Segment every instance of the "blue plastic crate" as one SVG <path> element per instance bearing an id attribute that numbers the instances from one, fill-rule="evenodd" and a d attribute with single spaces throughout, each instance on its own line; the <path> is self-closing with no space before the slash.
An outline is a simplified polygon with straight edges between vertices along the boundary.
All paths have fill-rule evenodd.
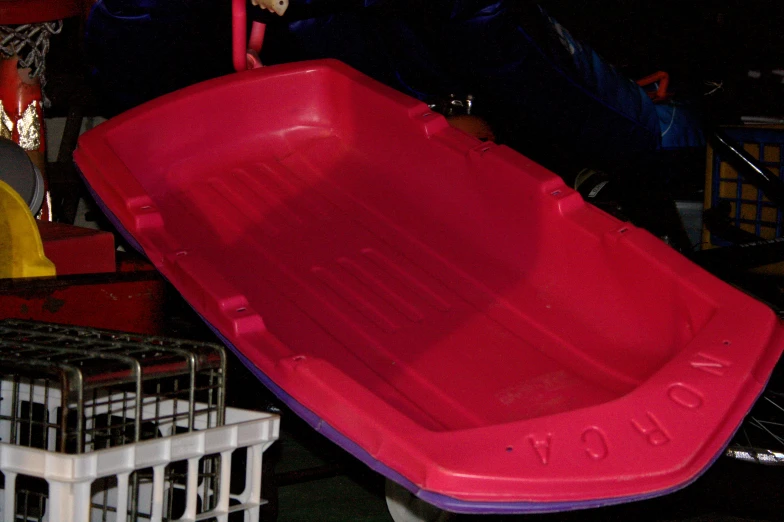
<path id="1" fill-rule="evenodd" d="M 763 193 L 725 161 L 721 154 L 709 147 L 708 151 L 705 208 L 711 208 L 727 200 L 731 206 L 731 217 L 735 226 L 766 239 L 774 239 L 782 236 L 782 211 L 766 198 Z M 757 127 L 727 128 L 725 130 L 729 137 L 742 144 L 747 151 L 759 160 L 780 178 L 784 179 L 784 127 Z M 703 238 L 704 246 L 726 246 L 729 244 L 705 230 Z"/>

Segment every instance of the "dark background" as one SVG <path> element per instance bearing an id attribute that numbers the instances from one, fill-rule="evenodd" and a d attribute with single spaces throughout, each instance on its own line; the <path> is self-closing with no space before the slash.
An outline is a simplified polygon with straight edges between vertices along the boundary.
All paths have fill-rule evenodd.
<path id="1" fill-rule="evenodd" d="M 541 0 L 540 4 L 576 37 L 591 46 L 630 78 L 637 79 L 659 70 L 667 71 L 671 77 L 673 90 L 680 96 L 700 99 L 713 88 L 704 82 L 714 82 L 724 87 L 705 100 L 706 105 L 722 120 L 731 121 L 743 114 L 767 114 L 784 115 L 782 78 L 769 73 L 774 68 L 784 68 L 784 10 L 779 2 L 766 0 L 707 2 L 612 0 L 579 1 L 569 0 Z M 160 68 L 161 89 L 173 89 L 181 86 L 177 82 L 193 82 L 231 72 L 229 0 L 192 0 L 193 18 L 179 27 L 173 28 L 167 38 L 157 43 L 166 59 L 160 63 L 150 63 L 147 67 Z M 63 113 L 75 74 L 86 72 L 84 57 L 77 37 L 84 24 L 70 19 L 63 34 L 53 37 L 49 61 L 49 77 L 54 105 L 49 112 L 54 115 Z M 764 72 L 760 81 L 747 78 L 749 69 Z M 169 81 L 167 72 L 178 81 Z M 117 56 L 121 62 L 129 57 Z"/>
<path id="2" fill-rule="evenodd" d="M 544 0 L 541 4 L 579 39 L 591 45 L 605 58 L 632 78 L 640 78 L 658 70 L 669 71 L 675 91 L 684 96 L 700 96 L 713 89 L 704 82 L 722 83 L 724 88 L 714 94 L 714 100 L 706 100 L 707 105 L 725 121 L 741 115 L 783 114 L 781 78 L 769 75 L 771 69 L 784 67 L 784 5 L 771 0 L 733 1 L 690 1 L 662 0 L 657 2 L 629 0 L 600 0 L 592 2 L 561 0 Z M 759 80 L 749 79 L 748 70 L 757 70 L 766 74 Z"/>

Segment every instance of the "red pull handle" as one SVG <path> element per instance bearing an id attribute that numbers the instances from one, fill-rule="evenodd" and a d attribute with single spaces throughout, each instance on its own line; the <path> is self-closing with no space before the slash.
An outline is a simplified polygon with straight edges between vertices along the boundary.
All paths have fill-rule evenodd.
<path id="1" fill-rule="evenodd" d="M 262 66 L 257 56 L 262 47 L 265 30 L 265 25 L 259 22 L 253 22 L 251 30 L 250 41 L 247 37 L 247 17 L 245 0 L 232 0 L 232 53 L 233 65 L 237 72 Z"/>
<path id="2" fill-rule="evenodd" d="M 669 74 L 663 71 L 659 71 L 637 81 L 637 84 L 643 88 L 658 83 L 657 90 L 647 92 L 648 96 L 655 102 L 660 102 L 669 98 L 669 94 L 667 91 L 669 83 Z"/>

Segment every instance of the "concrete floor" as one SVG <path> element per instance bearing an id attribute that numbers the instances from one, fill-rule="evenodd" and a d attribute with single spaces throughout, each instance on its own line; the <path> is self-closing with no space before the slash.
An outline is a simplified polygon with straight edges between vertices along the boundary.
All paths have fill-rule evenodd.
<path id="1" fill-rule="evenodd" d="M 350 520 L 361 520 L 371 522 L 388 522 L 392 520 L 388 512 L 384 496 L 384 482 L 382 478 L 357 466 L 349 466 L 345 473 L 332 477 L 279 487 L 278 493 L 278 522 L 312 521 L 335 522 Z M 301 440 L 301 433 L 295 433 L 290 422 L 288 427 L 282 427 L 283 434 L 279 442 L 280 459 L 275 470 L 279 475 L 288 471 L 320 466 L 326 463 L 325 457 Z"/>

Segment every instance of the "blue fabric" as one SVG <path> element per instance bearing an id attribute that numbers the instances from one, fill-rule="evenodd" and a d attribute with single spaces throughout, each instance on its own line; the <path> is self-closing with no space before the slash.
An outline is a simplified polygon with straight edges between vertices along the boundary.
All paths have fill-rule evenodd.
<path id="1" fill-rule="evenodd" d="M 542 10 L 543 15 L 547 20 L 553 41 L 556 37 L 561 44 L 562 50 L 544 50 L 551 58 L 554 67 L 562 71 L 578 88 L 583 89 L 588 95 L 620 116 L 637 123 L 643 128 L 653 133 L 660 132 L 659 120 L 655 107 L 645 92 L 633 81 L 620 73 L 603 59 L 592 49 L 573 38 L 571 34 L 554 19 Z"/>
<path id="2" fill-rule="evenodd" d="M 661 130 L 661 150 L 672 150 L 701 147 L 705 145 L 706 139 L 701 123 L 690 107 L 671 102 L 666 104 L 656 104 L 656 110 L 659 120 L 659 126 Z"/>
<path id="3" fill-rule="evenodd" d="M 558 149 L 595 158 L 606 166 L 627 162 L 639 153 L 678 146 L 702 146 L 698 122 L 685 106 L 678 108 L 674 122 L 665 118 L 672 108 L 655 105 L 635 82 L 621 74 L 590 48 L 573 38 L 570 33 L 536 5 L 509 1 L 453 0 L 433 0 L 424 7 L 416 2 L 377 0 L 373 9 L 310 19 L 304 22 L 270 24 L 268 42 L 283 41 L 286 45 L 266 47 L 265 63 L 277 63 L 332 55 L 389 85 L 425 101 L 452 93 L 471 93 L 488 102 L 490 116 L 499 115 L 501 127 L 512 128 L 511 144 L 537 159 L 558 154 Z M 328 0 L 311 0 L 310 4 L 336 3 Z"/>

